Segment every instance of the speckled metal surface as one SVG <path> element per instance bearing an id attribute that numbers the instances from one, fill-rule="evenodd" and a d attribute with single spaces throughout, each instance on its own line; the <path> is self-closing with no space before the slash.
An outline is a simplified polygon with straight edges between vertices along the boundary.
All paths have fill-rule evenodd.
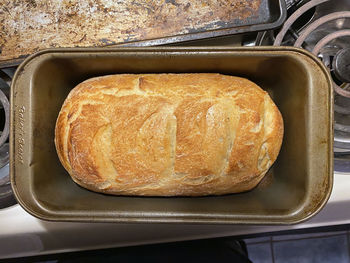
<path id="1" fill-rule="evenodd" d="M 119 1 L 105 0 L 87 0 L 83 1 L 73 0 L 1 0 L 0 5 L 0 63 L 18 64 L 20 59 L 39 50 L 54 47 L 91 47 L 111 45 L 121 43 L 155 39 L 189 34 L 194 36 L 190 39 L 195 39 L 255 30 L 254 26 L 261 24 L 270 24 L 279 20 L 275 26 L 283 22 L 284 12 L 280 0 L 208 0 L 204 1 L 198 0 L 130 0 Z M 197 34 L 219 30 L 236 28 L 244 27 L 236 31 L 228 31 L 203 35 Z M 168 41 L 173 42 L 184 40 L 176 38 Z"/>

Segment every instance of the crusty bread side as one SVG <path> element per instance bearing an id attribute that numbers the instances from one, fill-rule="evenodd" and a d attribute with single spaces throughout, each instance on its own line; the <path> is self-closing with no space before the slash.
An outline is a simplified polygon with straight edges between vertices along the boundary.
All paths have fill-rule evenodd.
<path id="1" fill-rule="evenodd" d="M 283 121 L 280 112 L 267 93 L 247 79 L 218 74 L 205 74 L 122 74 L 92 78 L 81 83 L 71 91 L 64 103 L 57 119 L 55 133 L 55 144 L 60 161 L 76 183 L 91 190 L 104 193 L 122 195 L 168 196 L 189 196 L 216 195 L 240 192 L 252 189 L 258 184 L 276 159 L 281 146 L 283 134 Z"/>

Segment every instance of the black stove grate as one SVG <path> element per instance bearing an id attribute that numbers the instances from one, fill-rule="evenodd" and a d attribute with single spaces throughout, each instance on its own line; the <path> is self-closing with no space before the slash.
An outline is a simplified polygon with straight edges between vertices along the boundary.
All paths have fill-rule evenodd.
<path id="1" fill-rule="evenodd" d="M 16 203 L 15 199 L 14 199 L 10 183 L 9 170 L 9 143 L 8 139 L 9 135 L 9 115 L 10 107 L 9 103 L 10 85 L 16 68 L 14 66 L 13 68 L 0 69 L 0 134 L 0 209 L 3 208 L 8 207 Z"/>

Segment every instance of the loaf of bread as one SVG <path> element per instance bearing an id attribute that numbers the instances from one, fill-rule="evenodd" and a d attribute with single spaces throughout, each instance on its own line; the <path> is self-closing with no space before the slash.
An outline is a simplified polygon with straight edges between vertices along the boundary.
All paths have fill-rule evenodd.
<path id="1" fill-rule="evenodd" d="M 55 144 L 60 161 L 76 183 L 88 189 L 99 192 L 120 195 L 169 196 L 190 196 L 217 195 L 240 192 L 250 190 L 258 184 L 276 159 L 281 146 L 283 134 L 283 122 L 280 112 L 267 93 L 247 79 L 224 75 L 223 74 L 121 74 L 92 78 L 81 83 L 72 90 L 66 99 L 58 116 L 55 132 Z"/>

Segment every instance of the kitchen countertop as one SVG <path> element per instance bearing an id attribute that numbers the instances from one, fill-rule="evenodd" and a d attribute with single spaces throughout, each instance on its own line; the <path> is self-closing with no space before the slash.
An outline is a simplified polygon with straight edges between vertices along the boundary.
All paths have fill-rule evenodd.
<path id="1" fill-rule="evenodd" d="M 350 174 L 335 174 L 333 191 L 327 205 L 316 216 L 305 222 L 297 225 L 273 226 L 243 225 L 196 225 L 174 224 L 128 224 L 106 223 L 73 223 L 51 222 L 43 221 L 36 218 L 27 213 L 18 205 L 8 208 L 0 210 L 0 258 L 4 258 L 21 257 L 93 249 L 105 248 L 174 241 L 229 236 L 236 236 L 296 229 L 311 228 L 324 226 L 350 224 Z"/>

